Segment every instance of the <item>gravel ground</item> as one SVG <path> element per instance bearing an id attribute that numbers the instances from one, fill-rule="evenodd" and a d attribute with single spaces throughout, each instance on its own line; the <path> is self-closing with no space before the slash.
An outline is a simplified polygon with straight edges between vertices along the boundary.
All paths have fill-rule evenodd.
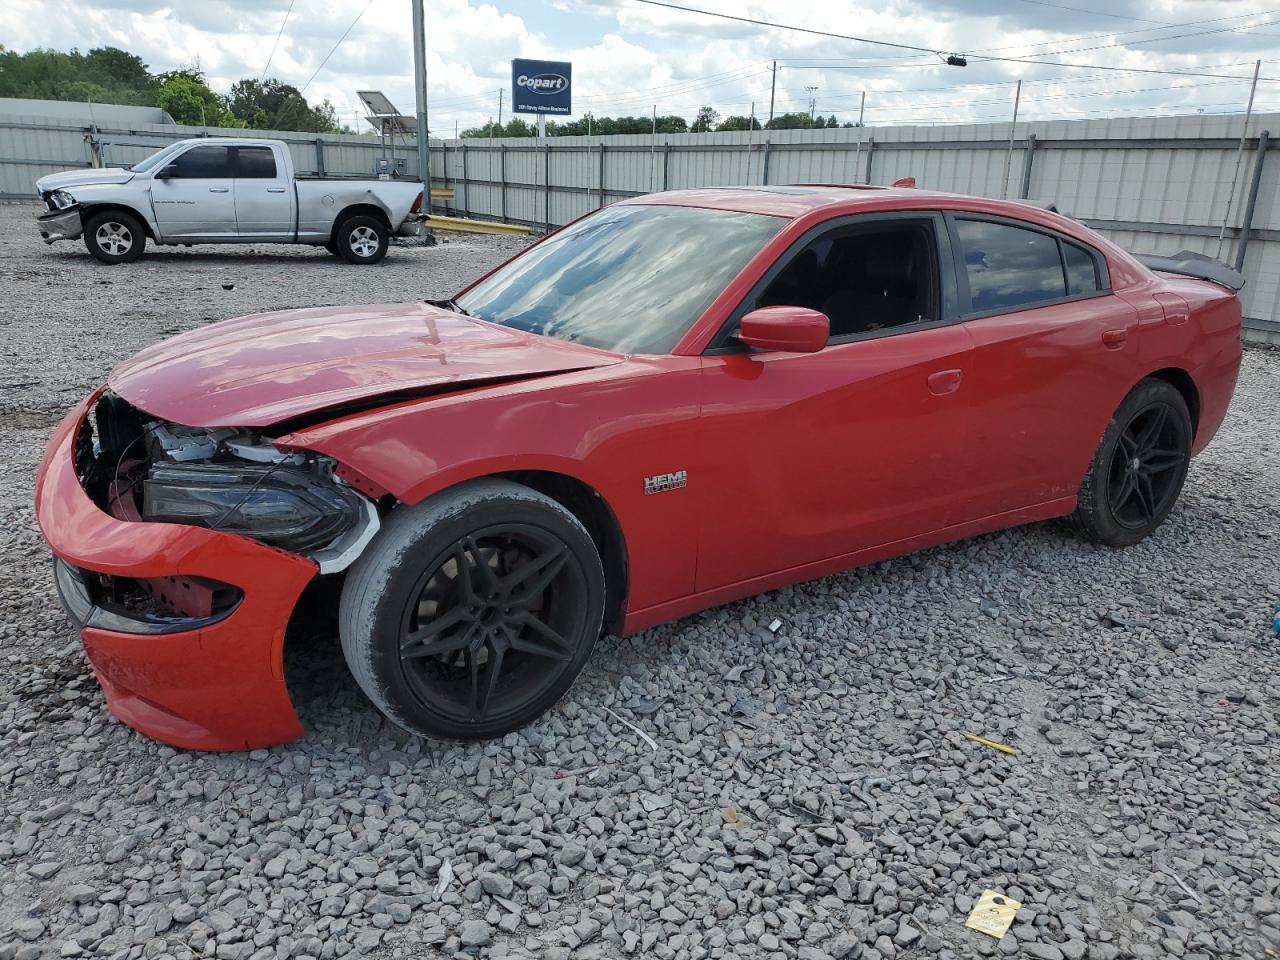
<path id="1" fill-rule="evenodd" d="M 519 246 L 520 240 L 480 238 L 393 252 L 380 268 L 350 268 L 309 249 L 202 249 L 149 256 L 134 267 L 99 267 L 76 245 L 41 246 L 29 221 L 33 207 L 0 205 L 0 317 L 6 361 L 0 384 L 0 510 L 0 604 L 0 960 L 43 956 L 277 958 L 306 956 L 769 957 L 1263 957 L 1280 948 L 1280 686 L 1269 614 L 1280 597 L 1280 353 L 1249 350 L 1228 425 L 1193 469 L 1181 505 L 1154 539 L 1122 553 L 1090 546 L 1056 523 L 1022 528 L 768 594 L 622 640 L 606 637 L 578 685 L 550 715 L 499 742 L 464 745 L 414 740 L 389 727 L 354 688 L 332 637 L 289 652 L 290 685 L 309 733 L 298 744 L 249 754 L 195 755 L 152 743 L 111 719 L 54 593 L 31 507 L 33 471 L 54 419 L 123 357 L 164 334 L 257 309 L 443 295 Z M 997 941 L 962 926 L 975 898 L 988 887 L 1023 902 L 1010 933 Z M 1014 746 L 1011 756 L 964 739 L 971 732 Z"/>

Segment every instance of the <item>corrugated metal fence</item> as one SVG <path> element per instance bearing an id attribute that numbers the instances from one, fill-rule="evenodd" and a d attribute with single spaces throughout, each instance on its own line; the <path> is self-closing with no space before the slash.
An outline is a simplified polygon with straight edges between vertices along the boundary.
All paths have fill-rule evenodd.
<path id="1" fill-rule="evenodd" d="M 1136 253 L 1170 253 L 1188 249 L 1239 262 L 1248 280 L 1243 296 L 1250 337 L 1280 342 L 1280 156 L 1280 114 L 1255 116 L 1240 154 L 1242 118 L 1203 116 L 1019 123 L 1012 136 L 1008 123 L 587 138 L 432 141 L 433 179 L 456 190 L 448 212 L 550 228 L 624 197 L 660 190 L 712 185 L 859 182 L 885 184 L 913 175 L 921 188 L 1052 202 Z M 132 163 L 175 139 L 232 132 L 182 126 L 137 124 L 124 129 L 38 118 L 0 117 L 0 197 L 32 197 L 35 178 L 58 169 Z M 381 143 L 366 137 L 270 131 L 235 131 L 285 140 L 301 173 L 369 175 L 385 152 Z M 417 169 L 413 140 L 395 144 L 394 156 L 405 157 L 410 174 Z"/>

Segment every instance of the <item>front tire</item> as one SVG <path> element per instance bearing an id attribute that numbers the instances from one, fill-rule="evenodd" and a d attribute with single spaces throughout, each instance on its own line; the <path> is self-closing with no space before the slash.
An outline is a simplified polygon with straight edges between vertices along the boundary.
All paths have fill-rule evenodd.
<path id="1" fill-rule="evenodd" d="M 85 224 L 83 235 L 85 245 L 89 252 L 102 263 L 113 264 L 133 262 L 141 257 L 145 249 L 146 235 L 141 223 L 132 215 L 117 211 L 106 211 L 91 216 Z"/>
<path id="2" fill-rule="evenodd" d="M 335 241 L 340 255 L 349 263 L 360 265 L 374 264 L 382 260 L 386 253 L 390 242 L 390 231 L 386 225 L 372 216 L 357 215 L 347 219 L 340 224 L 336 232 Z"/>
<path id="3" fill-rule="evenodd" d="M 490 739 L 519 728 L 545 712 L 564 694 L 582 669 L 601 630 L 606 582 L 598 550 L 583 524 L 561 504 L 533 490 L 508 481 L 489 479 L 468 482 L 414 506 L 398 508 L 348 575 L 341 598 L 339 625 L 343 653 L 358 685 L 381 712 L 403 728 L 422 735 L 458 739 Z"/>
<path id="4" fill-rule="evenodd" d="M 1193 430 L 1187 405 L 1181 393 L 1165 380 L 1149 379 L 1142 381 L 1123 401 L 1107 428 L 1080 490 L 1075 517 L 1078 527 L 1093 540 L 1114 547 L 1126 547 L 1144 540 L 1163 522 L 1177 501 L 1189 468 Z"/>

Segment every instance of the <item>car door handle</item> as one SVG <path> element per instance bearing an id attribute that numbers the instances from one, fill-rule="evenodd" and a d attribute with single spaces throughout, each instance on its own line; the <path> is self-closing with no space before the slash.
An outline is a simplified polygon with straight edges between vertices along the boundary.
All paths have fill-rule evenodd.
<path id="1" fill-rule="evenodd" d="M 962 377 L 962 371 L 957 369 L 934 372 L 927 377 L 927 384 L 930 391 L 935 395 L 942 396 L 955 392 L 959 387 Z"/>
<path id="2" fill-rule="evenodd" d="M 1107 330 L 1103 332 L 1101 337 L 1103 345 L 1110 349 L 1118 349 L 1124 346 L 1128 337 L 1128 333 L 1127 329 L 1118 328 Z"/>
<path id="3" fill-rule="evenodd" d="M 285 193 L 286 191 L 284 187 L 268 187 L 266 192 L 275 193 Z"/>
<path id="4" fill-rule="evenodd" d="M 225 193 L 229 192 L 229 188 L 225 187 L 211 187 L 208 192 L 215 193 Z"/>

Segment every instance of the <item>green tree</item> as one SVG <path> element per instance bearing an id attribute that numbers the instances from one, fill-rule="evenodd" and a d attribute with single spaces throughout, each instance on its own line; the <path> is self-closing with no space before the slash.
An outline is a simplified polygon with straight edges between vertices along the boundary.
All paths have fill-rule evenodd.
<path id="1" fill-rule="evenodd" d="M 115 47 L 102 47 L 83 55 L 76 49 L 66 52 L 40 48 L 23 54 L 0 48 L 0 96 L 56 100 L 75 100 L 133 105 L 155 105 L 158 82 L 147 70 L 147 65 L 139 58 Z"/>
<path id="2" fill-rule="evenodd" d="M 228 109 L 225 99 L 210 89 L 202 73 L 196 68 L 172 71 L 161 76 L 157 104 L 180 124 L 216 127 L 245 127 L 245 122 L 235 117 Z"/>
<path id="3" fill-rule="evenodd" d="M 336 110 L 327 99 L 317 107 L 312 107 L 296 87 L 273 78 L 262 81 L 248 77 L 233 84 L 228 99 L 228 106 L 232 114 L 249 126 L 262 129 L 274 129 L 313 132 L 333 132 L 337 130 Z"/>
<path id="4" fill-rule="evenodd" d="M 766 129 L 774 130 L 797 129 L 809 129 L 813 125 L 808 113 L 798 112 L 777 115 L 765 125 Z"/>
<path id="5" fill-rule="evenodd" d="M 461 130 L 460 137 L 467 138 L 533 137 L 537 131 L 534 126 L 517 117 L 504 124 L 500 125 L 491 120 L 479 127 Z"/>
<path id="6" fill-rule="evenodd" d="M 715 129 L 720 119 L 720 115 L 710 106 L 704 106 L 700 108 L 694 121 L 690 128 L 690 132 L 697 133 L 709 132 Z"/>
<path id="7" fill-rule="evenodd" d="M 724 118 L 715 129 L 719 132 L 736 131 L 759 130 L 763 129 L 759 120 L 749 117 L 736 115 Z"/>

